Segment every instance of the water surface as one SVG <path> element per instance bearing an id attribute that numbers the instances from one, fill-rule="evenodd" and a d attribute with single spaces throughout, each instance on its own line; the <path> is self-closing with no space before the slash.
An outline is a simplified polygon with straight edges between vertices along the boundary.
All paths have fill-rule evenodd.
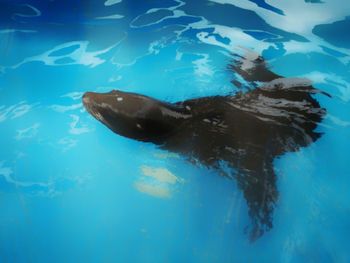
<path id="1" fill-rule="evenodd" d="M 350 183 L 349 154 L 350 140 L 350 41 L 348 36 L 350 5 L 346 0 L 303 1 L 223 0 L 199 1 L 162 0 L 146 1 L 117 0 L 99 1 L 53 1 L 3 0 L 0 4 L 0 207 L 0 262 L 348 262 L 350 258 L 348 247 L 350 230 L 350 194 L 348 188 Z M 276 74 L 288 77 L 305 77 L 311 80 L 314 86 L 332 95 L 332 99 L 321 95 L 314 95 L 328 114 L 317 130 L 325 135 L 309 147 L 283 156 L 275 160 L 274 167 L 278 178 L 279 200 L 274 212 L 274 227 L 252 244 L 244 230 L 249 224 L 246 203 L 234 180 L 222 177 L 215 171 L 189 163 L 181 156 L 157 149 L 154 145 L 137 142 L 116 135 L 92 118 L 82 107 L 81 96 L 86 91 L 106 92 L 115 89 L 140 93 L 171 102 L 202 96 L 221 95 L 241 90 L 230 82 L 241 79 L 227 68 L 234 54 L 244 55 L 246 49 L 261 54 Z"/>

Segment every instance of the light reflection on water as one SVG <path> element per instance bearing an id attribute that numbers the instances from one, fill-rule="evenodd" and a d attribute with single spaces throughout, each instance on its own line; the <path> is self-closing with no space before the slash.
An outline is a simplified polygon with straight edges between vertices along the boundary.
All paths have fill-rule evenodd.
<path id="1" fill-rule="evenodd" d="M 197 1 L 159 1 L 140 3 L 127 0 L 83 3 L 55 1 L 28 2 L 24 1 L 2 1 L 0 11 L 0 183 L 0 262 L 165 262 L 310 262 L 347 262 L 350 257 L 347 247 L 349 240 L 349 181 L 348 154 L 350 130 L 350 81 L 349 42 L 341 35 L 349 21 L 350 7 L 345 0 L 321 2 L 311 1 L 239 1 L 233 0 Z M 81 95 L 86 91 L 107 91 L 114 89 L 136 92 L 173 102 L 194 97 L 223 94 L 238 91 L 229 81 L 240 78 L 227 70 L 233 54 L 244 54 L 247 48 L 266 58 L 273 71 L 284 76 L 309 78 L 317 88 L 332 94 L 332 99 L 317 95 L 318 100 L 329 114 L 317 130 L 325 134 L 319 141 L 299 152 L 287 154 L 274 161 L 280 197 L 274 216 L 274 228 L 254 243 L 249 243 L 244 230 L 249 223 L 245 201 L 234 181 L 218 176 L 216 172 L 186 162 L 183 157 L 159 150 L 155 146 L 128 140 L 112 133 L 87 114 L 81 103 Z"/>

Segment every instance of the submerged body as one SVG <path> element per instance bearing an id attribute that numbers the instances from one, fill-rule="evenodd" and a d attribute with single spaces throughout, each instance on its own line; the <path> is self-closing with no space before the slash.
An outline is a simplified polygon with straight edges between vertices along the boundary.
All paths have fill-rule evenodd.
<path id="1" fill-rule="evenodd" d="M 287 152 L 297 151 L 300 147 L 304 147 L 317 140 L 321 135 L 315 131 L 318 123 L 323 119 L 325 111 L 311 95 L 317 92 L 307 80 L 282 78 L 267 69 L 261 58 L 235 65 L 232 69 L 246 79 L 250 81 L 265 81 L 264 85 L 249 92 L 235 95 L 206 97 L 173 103 L 164 102 L 142 95 L 118 91 L 112 91 L 106 94 L 89 92 L 84 94 L 83 99 L 84 106 L 96 118 L 116 133 L 137 140 L 156 143 L 160 148 L 187 156 L 189 160 L 211 167 L 230 177 L 235 178 L 246 199 L 252 223 L 250 233 L 251 239 L 255 239 L 272 227 L 272 213 L 278 197 L 278 192 L 276 188 L 276 177 L 273 167 L 273 159 Z M 222 169 L 222 165 L 228 165 L 233 171 L 229 174 Z"/>

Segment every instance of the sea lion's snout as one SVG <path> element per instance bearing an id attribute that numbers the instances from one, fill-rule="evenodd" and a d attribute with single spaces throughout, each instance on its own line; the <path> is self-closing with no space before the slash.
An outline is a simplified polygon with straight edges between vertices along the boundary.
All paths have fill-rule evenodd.
<path id="1" fill-rule="evenodd" d="M 84 94 L 82 98 L 83 102 L 84 105 L 88 105 L 90 102 L 90 100 L 91 92 L 88 92 L 84 93 Z"/>
<path id="2" fill-rule="evenodd" d="M 90 108 L 91 106 L 91 97 L 90 92 L 86 92 L 82 97 L 82 101 L 85 108 L 88 112 L 91 112 Z"/>
<path id="3" fill-rule="evenodd" d="M 95 115 L 93 110 L 94 100 L 94 94 L 96 93 L 91 92 L 87 92 L 83 94 L 82 99 L 83 104 L 85 108 L 88 112 L 94 116 Z"/>
<path id="4" fill-rule="evenodd" d="M 142 103 L 139 99 L 135 99 L 135 95 L 116 90 L 114 90 L 107 93 L 87 92 L 82 96 L 82 101 L 84 106 L 89 113 L 96 117 L 96 113 L 105 114 L 108 112 L 111 114 L 123 113 L 126 114 L 131 114 L 138 111 L 138 107 L 142 107 Z"/>

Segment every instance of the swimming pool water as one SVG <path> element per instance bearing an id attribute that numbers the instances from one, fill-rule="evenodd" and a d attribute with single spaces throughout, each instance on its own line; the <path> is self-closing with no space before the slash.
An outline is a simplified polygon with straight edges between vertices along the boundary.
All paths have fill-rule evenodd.
<path id="1" fill-rule="evenodd" d="M 350 24 L 350 4 L 345 0 L 322 1 L 226 0 L 195 1 L 169 0 L 140 1 L 126 0 L 88 1 L 30 0 L 2 0 L 0 6 L 0 262 L 349 262 L 350 210 L 350 156 L 350 41 L 348 31 Z M 187 162 L 184 157 L 157 149 L 154 145 L 135 141 L 116 135 L 92 118 L 82 106 L 81 97 L 85 91 L 105 92 L 115 89 L 139 93 L 172 102 L 210 95 L 223 95 L 241 90 L 230 82 L 236 79 L 243 81 L 227 67 L 235 55 L 244 56 L 246 49 L 262 55 L 273 72 L 286 77 L 304 77 L 310 79 L 315 87 L 330 94 L 332 98 L 320 95 L 314 96 L 327 111 L 326 117 L 317 129 L 323 136 L 309 147 L 287 154 L 274 161 L 279 197 L 274 213 L 272 229 L 254 242 L 250 242 L 245 230 L 250 223 L 245 200 L 235 181 L 218 175 L 217 171 Z"/>

